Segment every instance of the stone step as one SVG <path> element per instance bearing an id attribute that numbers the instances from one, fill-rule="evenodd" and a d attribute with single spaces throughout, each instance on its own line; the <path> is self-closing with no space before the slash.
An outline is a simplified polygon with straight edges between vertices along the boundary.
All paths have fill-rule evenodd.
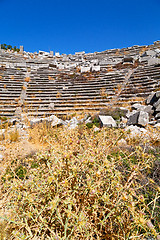
<path id="1" fill-rule="evenodd" d="M 80 97 L 84 98 L 82 97 L 96 97 L 100 96 L 100 92 L 92 92 L 94 93 L 86 92 L 80 92 L 79 94 L 69 93 L 54 93 L 50 94 L 49 98 L 50 97 L 54 98 L 58 98 L 61 97 L 65 99 L 66 98 L 73 97 L 75 99 Z M 30 98 L 37 98 L 48 97 L 48 95 L 47 93 L 27 93 L 27 100 L 30 96 Z M 109 94 L 114 94 L 114 92 L 110 92 Z M 106 92 L 104 95 L 104 97 L 106 93 L 106 97 L 107 96 Z M 102 93 L 101 95 L 103 95 Z"/>
<path id="2" fill-rule="evenodd" d="M 81 107 L 83 106 L 71 107 L 61 107 L 57 109 L 52 110 L 48 109 L 43 109 L 45 108 L 41 109 L 34 109 L 36 108 L 30 109 L 23 109 L 31 113 L 34 112 L 41 112 L 43 113 L 48 112 L 52 112 L 53 115 L 54 112 L 65 111 L 74 111 L 72 110 L 77 111 L 90 110 L 94 109 L 92 110 L 98 110 L 102 107 L 104 107 L 104 105 L 100 106 L 95 106 L 97 107 L 93 106 L 94 107 L 90 106 L 85 106 Z"/>
<path id="3" fill-rule="evenodd" d="M 100 95 L 110 93 L 114 94 L 114 93 L 116 89 L 112 90 L 111 92 L 110 89 L 104 89 L 104 91 L 100 89 L 96 89 L 98 90 L 92 90 L 88 91 L 90 90 L 73 91 L 38 91 L 40 92 L 34 91 L 26 91 L 27 97 L 32 96 L 37 96 L 35 97 L 41 96 L 45 96 L 49 94 L 49 95 L 53 97 L 53 96 L 58 97 L 58 95 L 62 95 L 63 97 L 68 96 L 72 96 L 76 97 L 77 95 L 86 96 L 84 95 L 91 96 Z"/>
<path id="4" fill-rule="evenodd" d="M 94 87 L 101 85 L 108 85 L 108 84 L 110 85 L 114 83 L 115 84 L 119 84 L 124 82 L 124 80 L 119 81 L 117 80 L 106 80 L 100 81 L 96 80 L 95 82 L 77 82 L 79 83 L 75 82 L 69 82 L 71 81 L 63 82 L 53 82 L 49 81 L 51 82 L 45 81 L 47 82 L 38 81 L 36 82 L 30 81 L 28 85 L 33 86 L 41 87 L 42 86 L 46 86 L 47 83 L 47 86 L 57 87 L 58 85 L 58 87 L 69 86 L 78 87 L 82 87 L 86 86 L 87 87 L 92 86 L 96 86 Z"/>
<path id="5" fill-rule="evenodd" d="M 8 107 L 12 108 L 16 108 L 18 106 L 15 104 L 11 104 L 8 106 L 7 102 L 6 104 L 2 104 L 0 101 L 0 109 L 8 109 Z"/>
<path id="6" fill-rule="evenodd" d="M 7 98 L 8 96 L 8 100 L 10 98 L 15 98 L 20 97 L 20 93 L 21 92 L 17 93 L 12 92 L 14 93 L 10 92 L 0 92 L 0 100 L 4 98 L 4 97 Z"/>
<path id="7" fill-rule="evenodd" d="M 12 107 L 14 108 L 9 107 L 11 108 L 0 108 L 0 113 L 1 113 L 5 112 L 3 113 L 7 112 L 5 113 L 10 112 L 15 112 L 15 109 L 17 108 Z"/>
<path id="8" fill-rule="evenodd" d="M 52 101 L 54 102 L 50 101 L 34 101 L 34 104 L 33 101 L 25 101 L 25 104 L 28 105 L 32 104 L 33 106 L 33 104 L 36 105 L 43 104 L 48 106 L 50 104 L 48 103 L 61 104 L 74 104 L 78 103 L 76 104 L 80 103 L 78 104 L 85 103 L 97 103 L 106 102 L 110 100 L 108 99 L 95 99 L 97 100 L 93 99 L 79 99 L 81 100 L 76 99 L 64 101 L 64 98 L 63 100 L 59 100 L 55 99 L 57 100 Z"/>
<path id="9" fill-rule="evenodd" d="M 126 99 L 140 97 L 147 98 L 145 97 L 149 96 L 150 93 L 148 92 L 144 93 L 146 92 L 141 92 L 143 93 L 135 93 L 137 94 L 133 93 L 125 93 L 127 94 L 123 93 L 125 94 L 120 94 L 119 100 L 120 99 L 121 100 L 122 99 Z"/>
<path id="10" fill-rule="evenodd" d="M 101 103 L 78 103 L 80 104 L 75 103 L 71 104 L 67 103 L 57 104 L 55 102 L 54 107 L 53 111 L 54 110 L 57 110 L 61 108 L 70 108 L 85 107 L 97 107 L 98 105 L 98 107 L 102 106 L 100 107 L 107 106 L 105 105 L 109 102 L 103 102 Z M 50 107 L 49 109 L 49 103 L 48 106 L 41 105 L 37 106 L 34 105 L 28 106 L 28 108 L 31 112 L 32 110 L 33 109 L 38 109 L 39 111 L 48 110 L 46 111 L 51 111 Z M 25 107 L 27 108 L 27 104 Z"/>
<path id="11" fill-rule="evenodd" d="M 135 85 L 131 86 L 133 85 L 127 85 L 129 86 L 125 86 L 127 87 L 123 89 L 121 93 L 126 92 L 134 91 L 135 93 L 141 91 L 146 91 L 150 92 L 154 90 L 155 89 L 155 85 L 151 86 L 146 86 L 148 87 L 144 86 L 133 86 Z"/>
<path id="12" fill-rule="evenodd" d="M 29 84 L 27 88 L 27 90 L 33 91 L 46 90 L 55 90 L 72 91 L 78 91 L 82 89 L 87 90 L 91 90 L 89 89 L 94 90 L 99 89 L 110 88 L 112 89 L 114 87 L 120 86 L 120 84 L 114 83 L 110 83 L 106 84 L 101 84 L 94 86 L 95 85 L 79 86 L 78 87 L 76 86 L 67 85 L 63 86 L 56 86 L 52 85 L 48 86 L 41 85 L 37 86 L 39 85 L 34 86 Z"/>
<path id="13" fill-rule="evenodd" d="M 87 111 L 91 112 L 95 111 L 99 111 L 100 109 L 99 107 L 95 108 L 90 108 L 88 107 L 84 108 L 80 107 L 82 108 L 72 108 L 60 109 L 52 111 L 46 111 L 48 110 L 42 111 L 33 111 L 35 110 L 27 112 L 27 109 L 26 111 L 28 116 L 43 116 L 57 114 L 55 115 L 59 114 L 62 115 L 70 113 L 81 112 Z M 0 115 L 2 116 L 9 117 L 13 117 L 15 113 L 15 111 L 10 110 L 5 112 L 0 110 Z M 23 112 L 25 113 L 24 109 Z"/>

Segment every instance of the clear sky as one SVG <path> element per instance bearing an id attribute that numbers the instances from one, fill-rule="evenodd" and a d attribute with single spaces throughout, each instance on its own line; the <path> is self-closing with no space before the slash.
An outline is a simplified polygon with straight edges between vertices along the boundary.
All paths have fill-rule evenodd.
<path id="1" fill-rule="evenodd" d="M 52 50 L 68 54 L 77 51 L 84 51 L 89 52 L 102 51 L 107 49 L 127 47 L 134 45 L 144 45 L 151 44 L 155 41 L 160 39 L 160 0 L 96 0 L 11 0 L 0 0 L 0 43 L 4 43 L 19 47 L 20 45 L 24 45 L 24 50 L 32 52 L 41 50 L 48 51 Z"/>

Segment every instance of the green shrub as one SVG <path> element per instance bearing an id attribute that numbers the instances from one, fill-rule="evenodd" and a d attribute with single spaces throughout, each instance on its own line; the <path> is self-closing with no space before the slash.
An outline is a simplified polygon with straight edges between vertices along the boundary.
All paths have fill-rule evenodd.
<path id="1" fill-rule="evenodd" d="M 100 115 L 105 115 L 112 116 L 115 120 L 119 120 L 122 118 L 120 117 L 125 117 L 126 115 L 126 111 L 123 110 L 119 108 L 108 109 L 106 108 L 107 109 L 103 109 L 100 111 Z"/>
<path id="2" fill-rule="evenodd" d="M 20 178 L 20 179 L 24 179 L 26 175 L 27 171 L 25 167 L 21 165 L 19 166 L 15 169 L 15 172 L 16 176 Z"/>
<path id="3" fill-rule="evenodd" d="M 100 127 L 100 121 L 98 117 L 94 117 L 94 120 L 93 118 L 92 122 L 96 127 Z"/>
<path id="4" fill-rule="evenodd" d="M 87 128 L 91 129 L 92 127 L 93 129 L 93 124 L 94 123 L 90 122 L 86 124 Z"/>

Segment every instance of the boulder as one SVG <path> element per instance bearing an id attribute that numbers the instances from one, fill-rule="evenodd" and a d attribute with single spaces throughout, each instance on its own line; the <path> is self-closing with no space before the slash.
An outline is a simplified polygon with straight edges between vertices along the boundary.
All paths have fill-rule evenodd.
<path id="1" fill-rule="evenodd" d="M 131 112 L 127 122 L 127 125 L 137 125 L 138 123 L 139 112 L 138 111 L 134 111 L 132 114 Z"/>
<path id="2" fill-rule="evenodd" d="M 160 99 L 154 103 L 153 105 L 156 109 L 157 108 L 159 104 L 160 107 Z"/>
<path id="3" fill-rule="evenodd" d="M 127 126 L 125 129 L 125 131 L 130 133 L 130 137 L 133 138 L 138 137 L 136 136 L 141 137 L 143 136 L 143 137 L 148 135 L 148 133 L 146 129 L 142 128 L 141 128 L 137 126 L 129 125 L 131 126 Z"/>
<path id="4" fill-rule="evenodd" d="M 135 111 L 137 112 L 133 112 L 133 114 L 131 114 L 127 122 L 127 125 L 138 125 L 143 126 L 143 127 L 147 125 L 149 121 L 149 114 L 147 112 L 141 111 Z"/>
<path id="5" fill-rule="evenodd" d="M 76 117 L 74 117 L 70 120 L 70 124 L 69 129 L 73 129 L 77 127 L 79 123 L 79 122 Z"/>
<path id="6" fill-rule="evenodd" d="M 147 112 L 141 111 L 139 112 L 138 121 L 138 125 L 140 125 L 144 127 L 148 124 L 149 120 L 149 114 Z"/>
<path id="7" fill-rule="evenodd" d="M 159 99 L 160 97 L 160 91 L 157 91 L 156 94 L 156 98 Z"/>
<path id="8" fill-rule="evenodd" d="M 160 53 L 160 49 L 156 48 L 158 49 L 154 49 L 155 52 L 159 54 Z"/>
<path id="9" fill-rule="evenodd" d="M 152 57 L 148 60 L 148 64 L 149 66 L 152 65 L 159 65 L 160 63 L 160 59 L 155 57 L 153 59 Z"/>
<path id="10" fill-rule="evenodd" d="M 142 111 L 146 112 L 150 114 L 153 114 L 154 113 L 153 106 L 151 105 L 145 106 L 147 105 L 143 105 L 136 103 L 138 104 L 133 104 L 132 107 L 133 110 Z"/>
<path id="11" fill-rule="evenodd" d="M 42 122 L 42 119 L 40 118 L 34 118 L 30 120 L 30 127 L 32 127 Z"/>
<path id="12" fill-rule="evenodd" d="M 123 117 L 122 116 L 121 121 L 119 125 L 120 128 L 125 128 L 128 120 L 128 119 Z"/>
<path id="13" fill-rule="evenodd" d="M 43 123 L 49 124 L 50 123 L 52 127 L 62 124 L 63 121 L 55 116 L 56 115 L 51 115 L 50 117 L 42 118 L 34 118 L 30 120 L 30 126 L 32 127 L 38 124 Z"/>
<path id="14" fill-rule="evenodd" d="M 148 50 L 144 53 L 148 56 L 152 56 L 152 57 L 156 55 L 156 52 L 153 50 Z"/>
<path id="15" fill-rule="evenodd" d="M 64 125 L 70 129 L 75 129 L 78 125 L 80 123 L 79 119 L 78 121 L 76 117 L 74 117 L 70 120 L 67 120 L 63 122 L 63 126 Z"/>
<path id="16" fill-rule="evenodd" d="M 126 115 L 126 116 L 129 120 L 130 116 L 132 116 L 135 112 L 136 114 L 137 110 L 133 110 L 132 112 L 129 111 Z"/>
<path id="17" fill-rule="evenodd" d="M 159 113 L 160 111 L 160 104 L 155 108 L 155 112 Z"/>
<path id="18" fill-rule="evenodd" d="M 133 109 L 131 110 L 143 111 L 144 110 L 146 106 L 136 103 L 137 104 L 133 104 L 131 108 Z"/>
<path id="19" fill-rule="evenodd" d="M 158 100 L 157 93 L 153 92 L 148 96 L 148 98 L 146 100 L 146 104 L 148 105 L 152 105 Z"/>
<path id="20" fill-rule="evenodd" d="M 51 126 L 54 127 L 58 125 L 60 125 L 64 122 L 62 120 L 58 118 L 54 115 L 50 116 L 52 117 L 51 120 Z"/>
<path id="21" fill-rule="evenodd" d="M 149 105 L 147 107 L 146 105 L 143 111 L 148 113 L 149 114 L 153 114 L 154 113 L 153 106 Z"/>
<path id="22" fill-rule="evenodd" d="M 155 117 L 156 121 L 158 119 L 160 119 L 160 113 L 157 113 Z"/>
<path id="23" fill-rule="evenodd" d="M 117 124 L 115 120 L 110 116 L 105 116 L 99 115 L 99 117 L 101 124 L 102 127 L 117 127 Z"/>

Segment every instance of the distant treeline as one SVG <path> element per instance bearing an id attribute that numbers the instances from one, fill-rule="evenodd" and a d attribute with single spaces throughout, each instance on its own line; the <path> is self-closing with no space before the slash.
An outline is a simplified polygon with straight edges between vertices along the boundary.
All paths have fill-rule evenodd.
<path id="1" fill-rule="evenodd" d="M 1 44 L 1 49 L 8 50 L 8 49 L 19 52 L 21 50 L 15 46 L 13 47 L 10 45 L 5 44 Z"/>

